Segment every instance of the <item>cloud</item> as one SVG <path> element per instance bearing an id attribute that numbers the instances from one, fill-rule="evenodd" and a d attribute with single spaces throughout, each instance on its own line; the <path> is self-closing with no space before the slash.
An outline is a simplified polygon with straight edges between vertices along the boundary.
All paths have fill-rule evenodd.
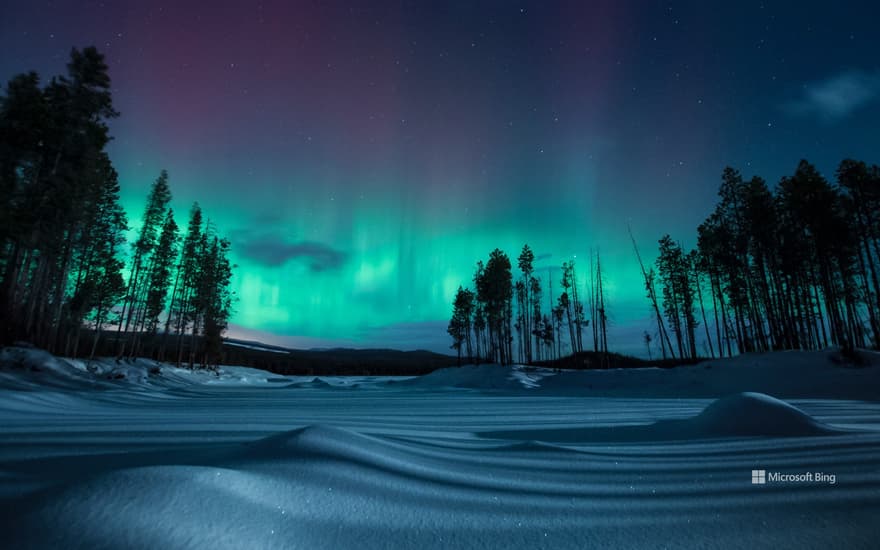
<path id="1" fill-rule="evenodd" d="M 794 115 L 801 116 L 815 116 L 827 122 L 832 122 L 845 118 L 860 108 L 880 98 L 880 70 L 870 73 L 862 71 L 849 71 L 836 75 L 824 80 L 806 84 L 800 98 L 784 106 L 785 110 Z"/>
<path id="2" fill-rule="evenodd" d="M 278 235 L 254 235 L 247 232 L 239 232 L 237 236 L 233 237 L 236 242 L 236 248 L 242 256 L 266 266 L 273 267 L 280 266 L 291 260 L 301 260 L 305 262 L 311 271 L 316 273 L 338 269 L 343 266 L 347 258 L 347 254 L 322 243 L 307 241 L 289 243 L 282 237 Z"/>

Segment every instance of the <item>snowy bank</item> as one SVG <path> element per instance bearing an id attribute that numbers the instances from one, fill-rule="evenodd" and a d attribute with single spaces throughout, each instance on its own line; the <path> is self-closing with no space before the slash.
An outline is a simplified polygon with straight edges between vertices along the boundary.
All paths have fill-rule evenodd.
<path id="1" fill-rule="evenodd" d="M 222 366 L 215 370 L 179 368 L 173 365 L 143 358 L 121 359 L 102 357 L 91 360 L 56 357 L 41 349 L 24 346 L 11 346 L 0 349 L 0 387 L 22 390 L 48 388 L 76 390 L 95 390 L 119 388 L 147 388 L 162 389 L 186 387 L 196 384 L 231 385 L 249 385 L 279 382 L 289 383 L 291 379 L 254 368 L 230 366 Z"/>
<path id="2" fill-rule="evenodd" d="M 857 366 L 845 363 L 835 351 L 790 351 L 760 354 L 746 354 L 731 358 L 717 359 L 690 366 L 681 366 L 669 369 L 645 368 L 580 371 L 566 371 L 541 381 L 541 393 L 561 395 L 648 397 L 706 397 L 715 398 L 742 392 L 760 392 L 783 398 L 825 398 L 871 400 L 880 400 L 880 356 L 872 352 L 861 352 L 866 359 L 865 364 Z"/>
<path id="3" fill-rule="evenodd" d="M 562 371 L 518 365 L 506 366 L 491 364 L 444 368 L 420 377 L 317 377 L 283 376 L 245 367 L 222 366 L 215 371 L 181 368 L 147 359 L 122 360 L 99 358 L 92 361 L 55 357 L 42 350 L 25 347 L 8 347 L 0 350 L 0 387 L 20 389 L 50 388 L 80 390 L 123 388 L 143 388 L 166 389 L 205 385 L 286 387 L 307 390 L 336 389 L 378 389 L 385 386 L 425 391 L 470 390 L 493 393 L 526 394 L 533 396 L 716 398 L 743 392 L 759 392 L 782 398 L 824 398 L 880 401 L 880 354 L 863 351 L 861 365 L 848 364 L 837 351 L 798 351 L 743 355 L 732 358 L 710 360 L 696 365 L 671 368 L 636 368 L 576 371 Z"/>
<path id="4" fill-rule="evenodd" d="M 507 393 L 525 392 L 531 395 L 601 397 L 692 397 L 715 398 L 742 392 L 760 392 L 784 398 L 823 398 L 880 400 L 880 353 L 861 351 L 862 363 L 858 365 L 847 363 L 837 351 L 798 351 L 742 355 L 737 357 L 711 360 L 695 365 L 670 368 L 625 368 L 621 369 L 564 371 L 518 365 L 504 366 L 493 364 L 444 368 L 423 376 L 395 382 L 401 386 L 426 390 L 439 390 L 451 388 Z"/>

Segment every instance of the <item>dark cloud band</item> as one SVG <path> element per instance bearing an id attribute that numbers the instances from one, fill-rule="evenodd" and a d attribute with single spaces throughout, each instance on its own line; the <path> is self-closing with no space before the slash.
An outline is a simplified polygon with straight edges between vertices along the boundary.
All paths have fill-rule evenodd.
<path id="1" fill-rule="evenodd" d="M 341 268 L 347 260 L 347 254 L 322 243 L 307 241 L 289 243 L 279 236 L 258 236 L 240 239 L 237 248 L 242 256 L 268 267 L 276 267 L 284 264 L 292 260 L 299 260 L 305 262 L 311 271 L 316 273 L 335 270 Z"/>

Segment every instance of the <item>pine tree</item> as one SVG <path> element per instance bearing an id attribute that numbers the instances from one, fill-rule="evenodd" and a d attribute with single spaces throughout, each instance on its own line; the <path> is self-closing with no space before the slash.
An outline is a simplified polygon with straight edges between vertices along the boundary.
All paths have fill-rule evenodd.
<path id="1" fill-rule="evenodd" d="M 706 340 L 711 358 L 715 357 L 714 347 L 710 333 L 708 324 L 703 296 L 703 284 L 701 276 L 703 269 L 704 261 L 697 250 L 692 250 L 688 255 L 688 263 L 692 270 L 690 274 L 692 278 L 693 287 L 696 291 L 701 313 L 702 322 L 705 332 Z"/>
<path id="2" fill-rule="evenodd" d="M 564 262 L 562 265 L 562 278 L 561 283 L 563 291 L 559 298 L 558 305 L 564 310 L 568 327 L 570 350 L 572 354 L 579 351 L 577 344 L 578 340 L 575 331 L 577 320 L 573 312 L 576 308 L 573 301 L 570 297 L 570 293 L 576 285 L 576 281 L 574 281 L 574 262 Z"/>
<path id="3" fill-rule="evenodd" d="M 35 71 L 15 76 L 7 84 L 4 97 L 0 98 L 0 182 L 0 256 L 6 270 L 2 279 L 7 285 L 11 283 L 8 271 L 20 268 L 19 257 L 25 244 L 24 238 L 33 227 L 27 223 L 27 212 L 20 208 L 26 188 L 37 184 L 43 156 L 41 146 L 48 128 L 48 105 L 39 84 L 39 77 Z"/>
<path id="4" fill-rule="evenodd" d="M 655 318 L 657 323 L 658 335 L 661 345 L 661 351 L 664 361 L 667 357 L 666 349 L 668 348 L 673 359 L 675 358 L 671 343 L 660 310 L 655 284 L 656 277 L 653 269 L 646 269 L 630 227 L 628 225 L 628 230 L 636 257 L 638 262 L 644 279 L 645 289 L 647 296 L 651 303 Z"/>
<path id="5" fill-rule="evenodd" d="M 160 315 L 166 306 L 168 294 L 171 284 L 171 273 L 177 256 L 178 232 L 178 227 L 174 219 L 172 209 L 168 209 L 162 226 L 162 230 L 154 254 L 154 258 L 148 275 L 145 311 L 146 320 L 145 327 L 149 333 L 155 334 L 158 328 Z"/>
<path id="6" fill-rule="evenodd" d="M 575 349 L 578 354 L 583 351 L 582 335 L 584 327 L 588 324 L 584 314 L 583 305 L 579 297 L 577 279 L 575 265 L 575 261 L 570 261 L 571 279 L 571 294 L 575 333 Z"/>
<path id="7" fill-rule="evenodd" d="M 202 212 L 197 202 L 190 209 L 190 217 L 175 271 L 175 281 L 173 285 L 171 299 L 166 320 L 163 340 L 167 339 L 172 327 L 177 335 L 177 350 L 176 359 L 178 366 L 182 363 L 183 345 L 183 336 L 189 324 L 193 319 L 192 302 L 198 280 L 199 244 L 201 240 L 202 228 Z"/>
<path id="8" fill-rule="evenodd" d="M 811 278 L 817 282 L 822 294 L 822 307 L 828 317 L 832 344 L 852 345 L 853 338 L 847 316 L 853 313 L 842 305 L 844 301 L 852 298 L 843 294 L 851 287 L 852 265 L 851 252 L 854 248 L 847 221 L 844 217 L 840 195 L 810 163 L 801 161 L 792 177 L 783 179 L 780 185 L 780 195 L 783 202 L 791 213 L 794 221 L 802 228 L 804 237 L 809 244 L 810 262 L 812 266 Z M 819 318 L 823 322 L 821 312 Z"/>
<path id="9" fill-rule="evenodd" d="M 229 288 L 232 274 L 232 266 L 228 260 L 229 240 L 219 238 L 215 235 L 211 235 L 202 258 L 202 278 L 198 300 L 201 311 L 203 342 L 202 365 L 206 367 L 215 366 L 219 363 L 222 350 L 222 334 L 226 330 L 232 306 L 233 296 Z"/>
<path id="10" fill-rule="evenodd" d="M 736 170 L 729 168 L 723 173 L 719 205 L 698 230 L 699 272 L 708 277 L 720 352 L 732 354 L 731 341 L 736 340 L 738 351 L 825 347 L 829 342 L 845 346 L 866 345 L 866 330 L 860 317 L 867 312 L 872 334 L 876 334 L 878 304 L 873 296 L 876 253 L 871 247 L 871 220 L 877 218 L 871 206 L 870 176 L 863 162 L 844 161 L 838 171 L 839 188 L 831 184 L 808 162 L 802 160 L 793 176 L 783 178 L 774 195 L 759 176 L 745 182 Z"/>
<path id="11" fill-rule="evenodd" d="M 542 319 L 542 329 L 541 338 L 544 345 L 547 349 L 547 354 L 548 358 L 552 358 L 552 356 L 555 340 L 555 336 L 553 322 L 547 315 L 544 315 Z"/>
<path id="12" fill-rule="evenodd" d="M 848 213 L 847 217 L 853 221 L 853 230 L 857 249 L 854 253 L 856 257 L 861 280 L 861 291 L 873 337 L 873 345 L 880 348 L 880 277 L 877 264 L 880 260 L 880 187 L 880 169 L 876 166 L 869 167 L 863 162 L 845 158 L 840 164 L 836 173 L 839 186 L 846 194 L 845 209 Z"/>
<path id="13" fill-rule="evenodd" d="M 539 278 L 531 277 L 530 284 L 530 291 L 529 296 L 531 300 L 531 310 L 532 318 L 531 331 L 534 338 L 534 350 L 535 358 L 540 362 L 542 354 L 541 347 L 542 349 L 543 333 L 541 304 L 542 298 L 542 292 Z"/>
<path id="14" fill-rule="evenodd" d="M 457 351 L 459 367 L 461 363 L 462 347 L 466 347 L 467 356 L 471 358 L 471 342 L 470 338 L 471 318 L 474 307 L 474 295 L 472 291 L 459 286 L 453 304 L 453 314 L 448 326 L 447 331 L 453 339 L 453 343 L 451 347 Z"/>
<path id="15" fill-rule="evenodd" d="M 658 272 L 660 277 L 664 311 L 667 320 L 676 339 L 679 356 L 684 357 L 684 337 L 682 323 L 682 295 L 680 272 L 681 272 L 682 254 L 681 249 L 674 243 L 668 234 L 660 239 L 660 255 L 657 262 Z"/>
<path id="16" fill-rule="evenodd" d="M 524 312 L 522 316 L 523 324 L 521 339 L 524 343 L 525 358 L 527 363 L 532 363 L 532 350 L 531 346 L 532 322 L 530 313 L 532 301 L 531 295 L 532 289 L 532 280 L 534 254 L 528 244 L 524 245 L 518 260 L 518 266 L 522 274 L 521 282 L 523 291 L 523 308 Z"/>
<path id="17" fill-rule="evenodd" d="M 119 202 L 119 187 L 117 174 L 106 155 L 102 155 L 95 164 L 89 178 L 84 181 L 89 197 L 85 202 L 84 218 L 88 221 L 73 243 L 71 296 L 64 306 L 62 318 L 63 349 L 65 354 L 78 355 L 79 329 L 88 317 L 94 318 L 95 338 L 93 349 L 97 342 L 102 326 L 109 321 L 110 311 L 121 296 L 123 262 L 119 258 L 125 241 L 124 232 L 127 228 L 126 216 Z"/>
<path id="18" fill-rule="evenodd" d="M 126 216 L 120 205 L 118 177 L 105 150 L 110 138 L 107 122 L 119 114 L 113 109 L 107 65 L 96 48 L 72 49 L 66 75 L 53 78 L 42 89 L 36 72 L 19 75 L 10 81 L 0 102 L 0 321 L 2 342 L 24 338 L 57 353 L 77 355 L 83 325 L 94 328 L 90 354 L 94 356 L 104 327 L 118 322 L 120 331 L 133 330 L 131 353 L 136 353 L 138 336 L 146 329 L 154 333 L 166 299 L 176 250 L 176 226 L 167 205 L 171 197 L 164 170 L 151 189 L 140 234 L 133 246 L 128 283 L 123 282 L 121 256 L 125 244 Z M 169 309 L 166 332 L 173 319 L 204 333 L 204 362 L 215 361 L 234 297 L 228 288 L 233 268 L 227 258 L 229 242 L 216 236 L 206 240 L 200 229 L 200 211 L 184 248 L 187 260 L 178 264 L 183 294 L 174 289 L 175 302 Z"/>
<path id="19" fill-rule="evenodd" d="M 547 316 L 545 314 L 541 321 L 542 332 L 541 333 L 541 340 L 547 349 L 547 355 L 548 359 L 552 359 L 553 355 L 553 345 L 556 340 L 556 336 L 553 331 L 553 321 Z"/>
<path id="20" fill-rule="evenodd" d="M 120 323 L 119 332 L 127 332 L 131 329 L 138 331 L 141 323 L 146 316 L 146 303 L 149 292 L 149 280 L 152 269 L 153 252 L 158 242 L 159 235 L 166 213 L 167 206 L 171 199 L 167 172 L 163 169 L 151 187 L 144 213 L 142 226 L 137 240 L 134 244 L 131 268 L 126 298 L 122 306 L 122 316 L 125 320 L 124 325 Z M 120 340 L 120 355 L 124 354 L 124 341 Z M 136 353 L 136 345 L 131 345 L 131 353 Z"/>
<path id="21" fill-rule="evenodd" d="M 528 316 L 528 309 L 526 303 L 526 287 L 523 280 L 517 280 L 514 286 L 514 295 L 516 299 L 516 316 L 514 324 L 514 328 L 517 334 L 517 340 L 518 362 L 522 363 L 524 359 L 526 350 L 527 343 L 530 339 L 526 332 L 526 319 Z"/>
<path id="22" fill-rule="evenodd" d="M 601 338 L 599 340 L 600 346 L 599 350 L 604 354 L 602 357 L 603 361 L 607 360 L 607 354 L 608 350 L 607 341 L 607 323 L 608 319 L 605 302 L 605 296 L 603 278 L 601 264 L 601 259 L 597 251 L 596 260 L 596 285 L 595 290 L 596 294 L 594 299 L 596 319 L 595 324 L 599 326 L 598 330 L 594 333 Z"/>
<path id="23" fill-rule="evenodd" d="M 477 280 L 477 298 L 483 305 L 488 331 L 489 348 L 488 352 L 491 360 L 508 365 L 511 361 L 511 306 L 513 294 L 511 267 L 510 261 L 507 255 L 499 249 L 494 249 L 490 255 L 489 259 Z"/>
<path id="24" fill-rule="evenodd" d="M 68 347 L 76 328 L 73 323 L 85 307 L 82 293 L 73 304 L 75 281 L 82 284 L 83 276 L 75 270 L 89 244 L 83 237 L 89 233 L 98 213 L 97 199 L 105 179 L 107 161 L 104 149 L 109 140 L 106 121 L 118 115 L 113 109 L 107 67 L 101 55 L 93 47 L 82 50 L 72 50 L 66 76 L 55 77 L 41 90 L 36 73 L 21 74 L 10 82 L 0 108 L 0 192 L 0 261 L 3 265 L 0 288 L 0 324 L 8 328 L 2 337 L 28 339 L 53 351 Z"/>

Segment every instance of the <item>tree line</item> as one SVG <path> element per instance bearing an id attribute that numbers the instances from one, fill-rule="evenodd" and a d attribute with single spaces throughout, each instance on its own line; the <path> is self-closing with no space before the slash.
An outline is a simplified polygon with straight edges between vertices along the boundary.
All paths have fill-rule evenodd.
<path id="1" fill-rule="evenodd" d="M 748 352 L 801 349 L 880 347 L 880 167 L 847 158 L 840 163 L 831 182 L 810 163 L 802 159 L 792 175 L 783 177 L 773 191 L 759 175 L 747 180 L 733 167 L 723 170 L 717 206 L 697 230 L 697 246 L 689 251 L 667 234 L 658 240 L 658 258 L 647 267 L 630 232 L 657 331 L 644 331 L 649 356 L 652 343 L 659 342 L 663 359 L 695 360 L 699 357 L 723 357 Z M 552 274 L 548 272 L 546 288 L 535 274 L 533 253 L 526 244 L 518 258 L 519 276 L 514 284 L 510 259 L 499 249 L 492 252 L 487 263 L 479 262 L 473 279 L 475 291 L 459 286 L 447 331 L 460 358 L 510 363 L 515 359 L 529 363 L 584 351 L 583 329 L 592 326 L 594 352 L 607 352 L 607 318 L 600 257 L 591 253 L 589 278 L 585 286 L 589 319 L 580 295 L 573 261 L 561 264 L 560 293 L 554 302 Z M 549 296 L 547 313 L 542 308 L 545 287 Z"/>
<path id="2" fill-rule="evenodd" d="M 575 261 L 562 263 L 559 295 L 554 297 L 552 271 L 547 272 L 547 304 L 543 304 L 545 288 L 534 266 L 535 256 L 530 247 L 525 244 L 517 260 L 518 276 L 515 282 L 510 257 L 498 248 L 491 252 L 487 262 L 478 261 L 473 278 L 474 290 L 459 285 L 453 303 L 453 313 L 447 328 L 460 363 L 463 356 L 478 363 L 482 361 L 510 364 L 515 361 L 528 363 L 559 358 L 568 353 L 584 352 L 584 331 L 590 324 L 578 286 Z M 593 350 L 607 352 L 607 319 L 600 261 L 597 253 L 595 265 L 591 265 L 589 282 L 584 284 L 589 310 L 593 320 Z"/>
<path id="3" fill-rule="evenodd" d="M 880 335 L 880 167 L 847 158 L 838 165 L 834 181 L 829 181 L 810 163 L 802 159 L 792 175 L 783 177 L 773 191 L 759 175 L 747 180 L 730 166 L 723 171 L 718 204 L 706 220 L 697 228 L 697 249 L 686 251 L 667 234 L 660 239 L 656 269 L 643 270 L 647 293 L 654 307 L 663 356 L 696 357 L 699 325 L 703 325 L 705 347 L 703 353 L 714 357 L 754 351 L 818 349 L 833 345 L 848 349 L 856 347 L 878 347 Z"/>
<path id="4" fill-rule="evenodd" d="M 158 358 L 207 365 L 219 361 L 222 334 L 227 325 L 234 299 L 229 286 L 233 267 L 228 258 L 229 244 L 203 216 L 198 203 L 192 205 L 186 230 L 182 235 L 170 207 L 171 195 L 167 173 L 163 170 L 151 187 L 138 236 L 129 252 L 125 237 L 129 222 L 120 203 L 118 175 L 105 149 L 110 139 L 108 122 L 120 114 L 113 108 L 108 68 L 101 53 L 91 47 L 72 51 L 66 75 L 53 77 L 44 87 L 35 71 L 17 75 L 10 80 L 0 101 L 0 325 L 2 342 L 28 341 L 59 354 L 93 356 L 110 327 L 115 327 L 116 354 L 121 357 L 148 354 Z"/>

